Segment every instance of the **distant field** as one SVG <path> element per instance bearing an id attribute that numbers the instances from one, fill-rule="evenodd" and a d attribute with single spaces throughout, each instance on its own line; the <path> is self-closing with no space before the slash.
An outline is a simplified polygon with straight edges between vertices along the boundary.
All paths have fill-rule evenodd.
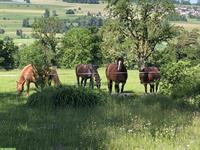
<path id="1" fill-rule="evenodd" d="M 33 22 L 34 18 L 41 17 L 46 9 L 49 9 L 51 14 L 54 9 L 58 15 L 59 18 L 64 19 L 74 19 L 79 16 L 82 15 L 86 15 L 88 11 L 95 13 L 101 12 L 103 15 L 104 10 L 106 6 L 105 4 L 80 4 L 66 3 L 59 0 L 60 1 L 56 0 L 48 1 L 50 0 L 41 1 L 33 0 L 31 4 L 19 3 L 0 3 L 0 28 L 2 28 L 5 30 L 5 34 L 1 35 L 0 34 L 0 38 L 4 38 L 5 36 L 9 36 L 13 38 L 16 44 L 21 43 L 27 43 L 28 39 L 23 39 L 19 40 L 20 37 L 16 37 L 16 30 L 18 29 L 22 29 L 23 33 L 30 37 L 31 33 L 31 28 L 26 28 L 22 27 L 22 20 L 26 18 L 29 18 L 31 23 Z M 75 15 L 66 15 L 65 12 L 68 9 L 75 9 L 77 10 Z M 31 37 L 28 43 L 32 43 L 34 41 Z"/>
<path id="2" fill-rule="evenodd" d="M 106 14 L 106 4 L 100 3 L 102 4 L 88 4 L 68 3 L 62 2 L 62 0 L 32 0 L 30 4 L 22 3 L 0 2 L 0 28 L 6 29 L 5 30 L 5 34 L 1 35 L 0 36 L 1 39 L 5 37 L 5 36 L 9 36 L 13 38 L 16 44 L 23 43 L 31 43 L 34 41 L 31 37 L 31 28 L 26 28 L 22 27 L 22 20 L 26 18 L 29 18 L 31 23 L 33 22 L 34 18 L 41 17 L 46 9 L 49 9 L 51 14 L 54 9 L 58 15 L 59 18 L 66 19 L 75 19 L 75 18 L 80 16 L 81 15 L 86 15 L 88 11 L 92 13 L 96 13 L 101 12 L 103 15 Z M 176 25 L 184 27 L 187 30 L 191 30 L 195 28 L 200 29 L 200 21 L 198 21 L 194 19 L 189 19 L 188 22 L 171 22 Z M 22 29 L 23 33 L 27 35 L 25 39 L 20 39 L 20 37 L 16 36 L 16 30 L 18 29 Z M 75 9 L 77 14 L 73 15 L 66 15 L 65 12 L 68 9 Z"/>

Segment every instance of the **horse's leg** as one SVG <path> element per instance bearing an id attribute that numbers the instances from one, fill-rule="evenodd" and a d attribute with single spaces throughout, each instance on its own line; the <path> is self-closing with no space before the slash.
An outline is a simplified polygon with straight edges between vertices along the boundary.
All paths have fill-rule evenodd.
<path id="1" fill-rule="evenodd" d="M 27 89 L 27 96 L 29 96 L 30 85 L 30 81 L 26 81 Z"/>
<path id="2" fill-rule="evenodd" d="M 159 82 L 156 82 L 156 93 L 158 90 Z"/>
<path id="3" fill-rule="evenodd" d="M 145 91 L 146 94 L 147 92 L 147 83 L 144 83 Z"/>
<path id="4" fill-rule="evenodd" d="M 77 83 L 79 87 L 80 85 L 80 83 L 79 76 L 77 76 Z"/>
<path id="5" fill-rule="evenodd" d="M 150 83 L 150 92 L 153 93 L 154 93 L 154 83 Z"/>
<path id="6" fill-rule="evenodd" d="M 86 86 L 87 80 L 86 78 L 84 81 L 84 88 Z"/>
<path id="7" fill-rule="evenodd" d="M 81 86 L 83 86 L 83 84 L 84 78 L 81 78 Z"/>
<path id="8" fill-rule="evenodd" d="M 125 82 L 123 82 L 121 88 L 121 93 L 123 93 L 125 84 L 127 83 Z"/>
<path id="9" fill-rule="evenodd" d="M 90 86 L 93 90 L 94 87 L 94 84 L 93 77 L 91 77 L 90 80 Z"/>
<path id="10" fill-rule="evenodd" d="M 118 93 L 119 93 L 119 83 L 117 82 L 115 82 L 115 92 Z"/>
<path id="11" fill-rule="evenodd" d="M 112 85 L 113 81 L 112 80 L 108 80 L 108 87 L 109 93 L 112 93 Z"/>

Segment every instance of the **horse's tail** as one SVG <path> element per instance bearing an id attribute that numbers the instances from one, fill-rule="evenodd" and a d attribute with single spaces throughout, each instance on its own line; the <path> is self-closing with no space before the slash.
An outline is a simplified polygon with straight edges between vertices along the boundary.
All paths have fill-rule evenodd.
<path id="1" fill-rule="evenodd" d="M 109 75 L 108 74 L 108 70 L 109 64 L 107 64 L 106 67 L 105 73 L 106 75 L 107 80 Z"/>
<path id="2" fill-rule="evenodd" d="M 76 64 L 75 71 L 75 72 L 77 80 L 77 84 L 80 85 L 79 77 L 78 72 L 78 68 L 80 65 L 81 64 L 77 65 Z"/>

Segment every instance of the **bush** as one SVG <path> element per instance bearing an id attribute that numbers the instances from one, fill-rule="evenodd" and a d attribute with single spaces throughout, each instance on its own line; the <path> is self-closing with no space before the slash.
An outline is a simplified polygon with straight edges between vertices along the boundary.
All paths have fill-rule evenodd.
<path id="1" fill-rule="evenodd" d="M 93 105 L 101 104 L 105 103 L 106 98 L 102 95 L 106 95 L 96 91 L 90 89 L 84 88 L 78 88 L 74 86 L 63 86 L 61 87 L 55 87 L 57 88 L 51 87 L 47 88 L 40 92 L 35 93 L 33 94 L 29 97 L 27 102 L 28 106 L 32 106 L 48 108 L 53 108 L 58 106 L 63 107 L 71 106 L 74 107 L 95 106 Z"/>
<path id="2" fill-rule="evenodd" d="M 188 97 L 192 97 L 198 95 L 200 92 L 199 93 L 200 82 L 196 76 L 198 72 L 196 71 L 199 69 L 190 66 L 190 63 L 185 61 L 180 61 L 176 63 L 169 63 L 165 65 L 161 68 L 162 77 L 161 82 L 162 80 L 161 88 L 161 92 L 165 94 L 170 95 L 173 97 L 177 98 Z"/>
<path id="3" fill-rule="evenodd" d="M 75 14 L 74 10 L 70 9 L 68 9 L 67 11 L 66 9 L 66 14 Z"/>
<path id="4" fill-rule="evenodd" d="M 5 32 L 5 30 L 4 29 L 0 29 L 0 34 L 4 34 Z"/>

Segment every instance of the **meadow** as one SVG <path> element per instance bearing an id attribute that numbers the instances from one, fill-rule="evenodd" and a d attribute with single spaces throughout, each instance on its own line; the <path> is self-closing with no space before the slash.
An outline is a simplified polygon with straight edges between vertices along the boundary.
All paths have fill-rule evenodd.
<path id="1" fill-rule="evenodd" d="M 19 70 L 6 71 L 0 70 L 0 119 L 0 147 L 14 147 L 21 150 L 26 149 L 56 150 L 71 149 L 90 149 L 143 150 L 170 150 L 185 149 L 198 150 L 200 145 L 199 137 L 200 137 L 200 113 L 188 106 L 182 101 L 173 99 L 159 94 L 155 95 L 144 95 L 143 91 L 143 87 L 139 82 L 138 71 L 134 70 L 129 70 L 128 74 L 129 76 L 128 81 L 125 87 L 125 91 L 133 93 L 133 96 L 129 97 L 108 96 L 108 102 L 103 105 L 99 105 L 92 107 L 86 107 L 72 108 L 74 107 L 59 108 L 52 110 L 47 110 L 29 107 L 26 103 L 27 99 L 25 93 L 20 98 L 16 93 L 16 81 L 19 74 Z M 59 69 L 58 72 L 62 83 L 68 85 L 76 85 L 75 73 L 74 70 Z M 107 93 L 105 73 L 105 68 L 100 68 L 99 72 L 102 79 L 102 90 Z M 32 85 L 31 93 L 35 93 L 35 87 Z"/>

